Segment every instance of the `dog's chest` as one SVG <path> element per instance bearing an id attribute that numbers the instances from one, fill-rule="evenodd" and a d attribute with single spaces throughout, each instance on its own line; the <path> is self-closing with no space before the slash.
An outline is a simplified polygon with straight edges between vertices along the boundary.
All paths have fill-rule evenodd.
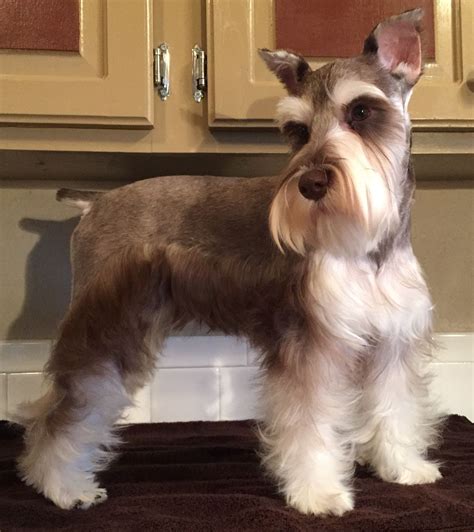
<path id="1" fill-rule="evenodd" d="M 423 335 L 430 326 L 431 301 L 417 261 L 410 249 L 396 250 L 389 260 L 379 268 L 369 258 L 355 259 L 336 257 L 329 254 L 320 254 L 315 256 L 310 287 L 314 300 L 314 311 L 317 319 L 329 333 L 357 347 L 366 346 L 368 339 L 393 337 L 410 340 Z"/>

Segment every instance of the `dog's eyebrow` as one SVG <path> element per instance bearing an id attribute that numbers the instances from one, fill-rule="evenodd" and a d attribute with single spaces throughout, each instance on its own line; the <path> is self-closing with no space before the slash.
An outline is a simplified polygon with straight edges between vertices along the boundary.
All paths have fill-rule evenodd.
<path id="1" fill-rule="evenodd" d="M 332 92 L 331 98 L 337 107 L 341 107 L 360 97 L 366 96 L 380 99 L 384 101 L 388 101 L 388 98 L 382 90 L 373 84 L 359 80 L 349 79 L 344 79 L 337 82 Z"/>
<path id="2" fill-rule="evenodd" d="M 276 119 L 280 128 L 287 122 L 299 122 L 309 126 L 313 119 L 314 111 L 311 103 L 301 97 L 287 96 L 281 100 L 277 106 Z"/>

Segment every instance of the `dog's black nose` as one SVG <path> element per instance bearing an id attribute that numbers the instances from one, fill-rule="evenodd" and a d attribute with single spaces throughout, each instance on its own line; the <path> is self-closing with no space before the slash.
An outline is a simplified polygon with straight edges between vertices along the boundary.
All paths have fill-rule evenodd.
<path id="1" fill-rule="evenodd" d="M 315 201 L 319 200 L 324 197 L 327 191 L 328 182 L 328 178 L 325 170 L 318 168 L 313 168 L 300 176 L 298 185 L 300 193 L 307 199 Z"/>

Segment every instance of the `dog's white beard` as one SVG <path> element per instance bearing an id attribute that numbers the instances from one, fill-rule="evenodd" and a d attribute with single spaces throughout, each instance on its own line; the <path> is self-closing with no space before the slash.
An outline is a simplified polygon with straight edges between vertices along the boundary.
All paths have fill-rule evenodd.
<path id="1" fill-rule="evenodd" d="M 330 134 L 327 150 L 330 160 L 335 161 L 335 165 L 330 165 L 334 182 L 329 188 L 326 197 L 319 203 L 314 204 L 311 213 L 314 223 L 317 241 L 320 245 L 338 255 L 362 256 L 375 249 L 380 242 L 399 225 L 399 217 L 393 170 L 390 164 L 382 164 L 374 154 L 368 151 L 358 136 L 337 126 Z"/>
<path id="2" fill-rule="evenodd" d="M 365 146 L 359 136 L 336 125 L 329 133 L 325 153 L 328 162 L 324 164 L 333 176 L 325 197 L 317 202 L 305 199 L 298 190 L 299 177 L 308 170 L 308 166 L 301 167 L 283 186 L 277 194 L 272 204 L 270 215 L 270 228 L 274 239 L 280 248 L 287 247 L 303 255 L 308 245 L 322 247 L 336 255 L 355 257 L 362 256 L 375 249 L 380 242 L 399 226 L 398 204 L 401 187 L 396 178 L 401 156 L 393 148 L 384 150 L 381 155 Z"/>

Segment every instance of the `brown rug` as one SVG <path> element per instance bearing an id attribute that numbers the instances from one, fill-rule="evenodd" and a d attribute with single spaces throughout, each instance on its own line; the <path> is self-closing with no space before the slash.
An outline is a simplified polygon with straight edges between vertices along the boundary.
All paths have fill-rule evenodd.
<path id="1" fill-rule="evenodd" d="M 22 444 L 22 428 L 0 421 L 0 528 L 1 532 L 18 530 L 149 531 L 278 531 L 282 532 L 320 530 L 357 531 L 409 530 L 418 531 L 441 530 L 474 530 L 474 425 L 464 417 L 450 416 L 444 431 L 444 444 L 433 455 L 444 463 L 442 470 L 444 478 L 435 485 L 407 487 L 381 482 L 362 467 L 357 470 L 355 484 L 357 495 L 356 510 L 340 518 L 324 518 L 306 517 L 287 507 L 269 480 L 263 476 L 256 453 L 257 442 L 250 422 L 204 422 L 145 424 L 128 427 L 122 432 L 126 442 L 121 456 L 102 477 L 103 485 L 108 489 L 109 501 L 90 510 L 62 511 L 21 483 L 16 477 L 14 463 Z"/>

